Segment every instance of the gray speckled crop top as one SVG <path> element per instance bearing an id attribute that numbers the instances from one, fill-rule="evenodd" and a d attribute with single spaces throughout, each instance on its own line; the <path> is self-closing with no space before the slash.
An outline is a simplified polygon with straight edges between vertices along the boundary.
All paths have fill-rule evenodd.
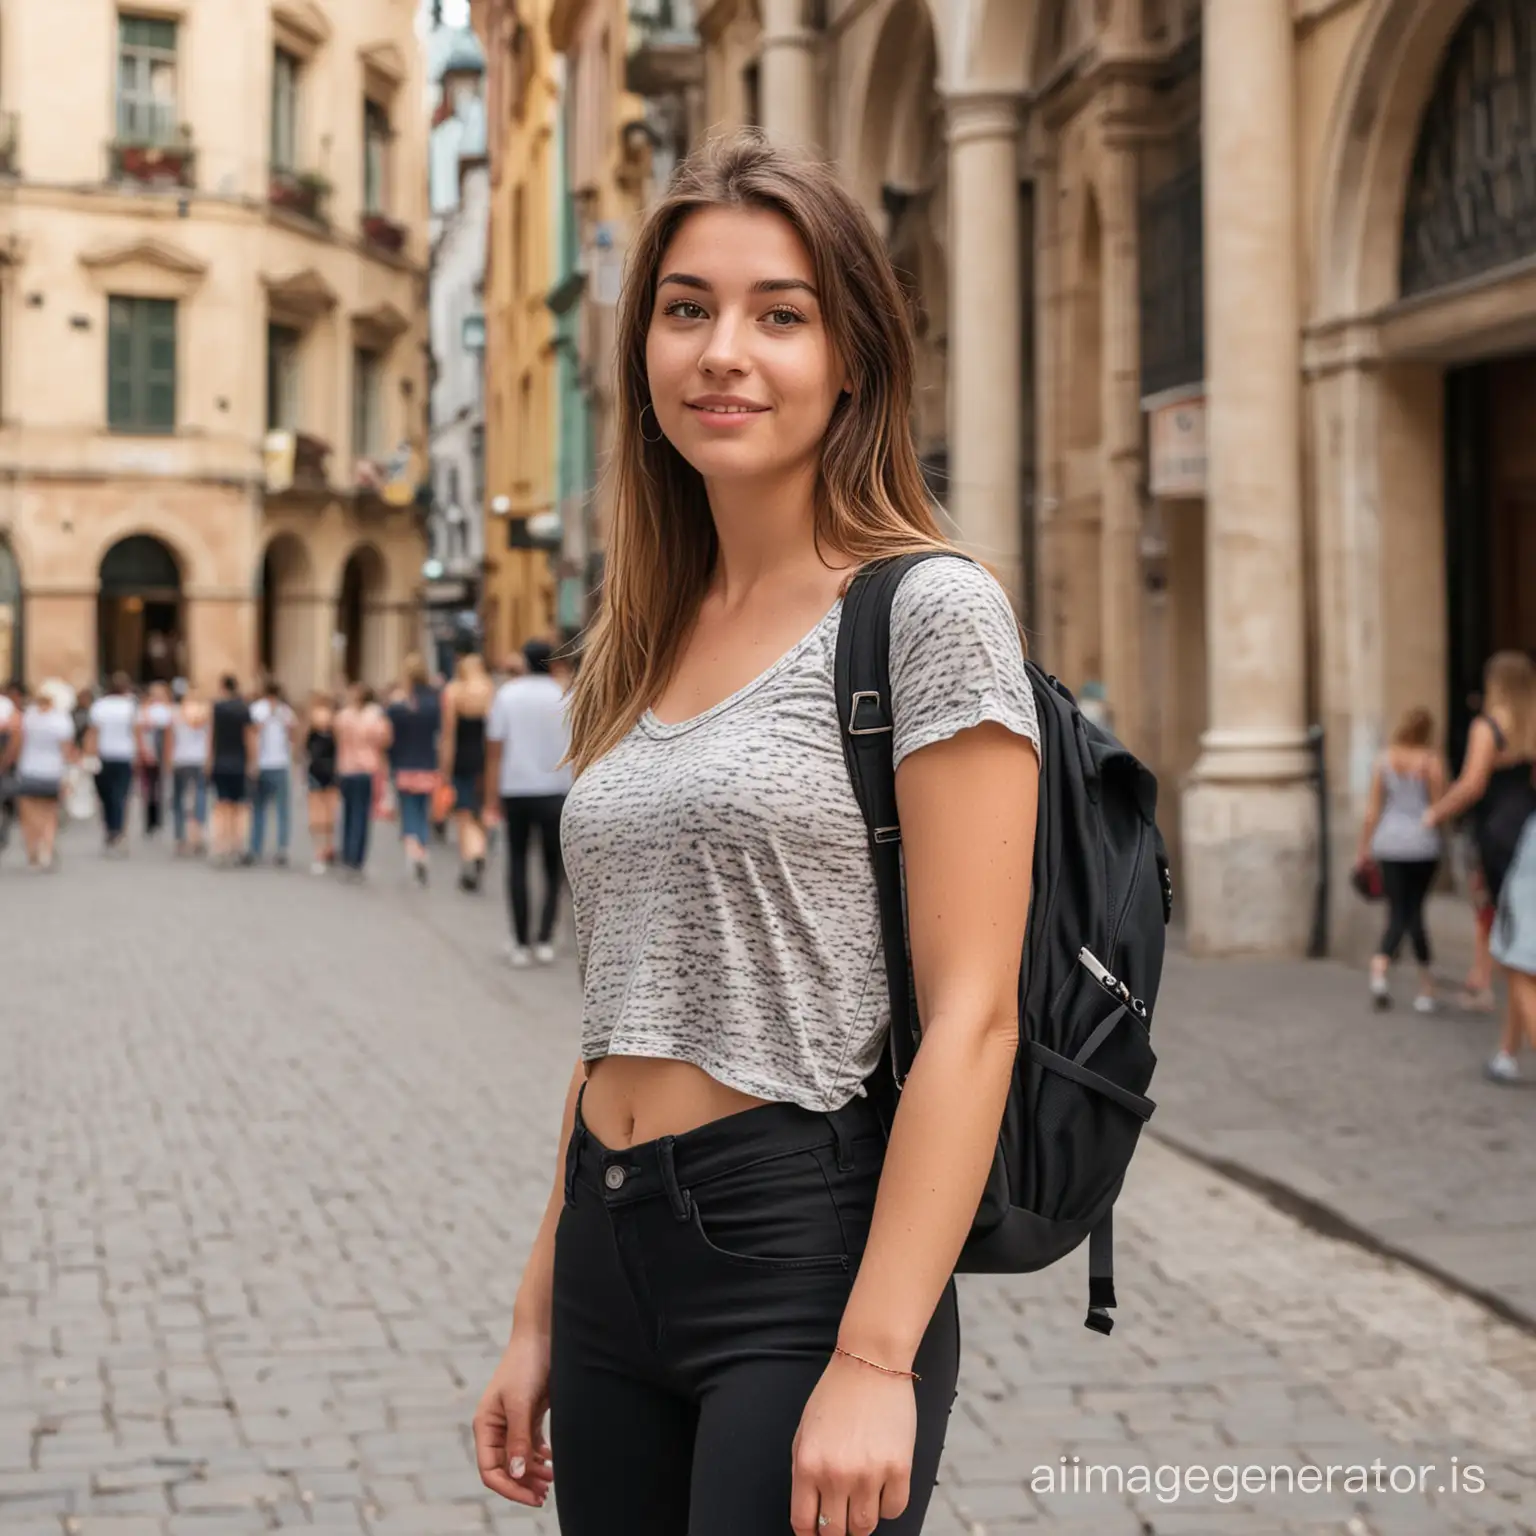
<path id="1" fill-rule="evenodd" d="M 841 602 L 808 635 L 758 678 L 699 716 L 669 726 L 647 713 L 615 748 L 578 778 L 563 807 L 562 844 L 573 893 L 583 987 L 582 1060 L 622 1054 L 685 1060 L 742 1093 L 826 1112 L 853 1098 L 878 1060 L 890 1017 L 865 827 L 847 775 L 836 713 L 833 670 Z M 1012 609 L 996 580 L 971 561 L 938 558 L 913 567 L 897 592 L 890 625 L 894 760 L 990 719 L 1038 744 L 1038 725 Z"/>

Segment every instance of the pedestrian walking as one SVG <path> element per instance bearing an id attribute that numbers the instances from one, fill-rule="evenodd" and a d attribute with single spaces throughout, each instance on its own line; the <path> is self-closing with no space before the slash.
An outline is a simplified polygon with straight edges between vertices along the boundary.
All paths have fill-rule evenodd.
<path id="1" fill-rule="evenodd" d="M 174 713 L 171 729 L 172 801 L 173 822 L 177 856 L 202 854 L 204 830 L 207 820 L 207 764 L 209 756 L 211 709 L 195 688 L 188 685 L 183 691 Z"/>
<path id="2" fill-rule="evenodd" d="M 68 763 L 75 757 L 73 719 L 61 703 L 57 688 L 45 684 L 39 688 L 20 716 L 19 729 L 13 733 L 10 751 L 15 773 L 15 794 L 28 867 L 42 872 L 57 868 L 56 841 L 59 823 L 60 794 Z"/>
<path id="3" fill-rule="evenodd" d="M 458 656 L 454 679 L 443 692 L 440 770 L 454 789 L 453 816 L 460 861 L 459 889 L 477 891 L 483 876 L 487 841 L 482 813 L 486 790 L 486 725 L 496 691 L 479 652 L 469 651 Z"/>
<path id="4" fill-rule="evenodd" d="M 1357 855 L 1357 867 L 1373 857 L 1379 866 L 1388 907 L 1387 926 L 1370 967 L 1370 994 L 1377 1008 L 1391 1007 L 1389 971 L 1406 936 L 1410 941 L 1419 970 L 1415 1009 L 1424 1014 L 1435 1010 L 1431 947 L 1422 911 L 1441 858 L 1440 832 L 1424 824 L 1426 810 L 1445 792 L 1447 775 L 1443 759 L 1433 745 L 1433 720 L 1427 709 L 1416 707 L 1408 710 L 1394 731 L 1388 749 L 1375 761 Z"/>
<path id="5" fill-rule="evenodd" d="M 90 705 L 85 754 L 99 764 L 95 778 L 102 809 L 105 853 L 126 854 L 125 834 L 126 805 L 138 751 L 137 729 L 138 707 L 127 675 L 120 672 L 113 675 L 107 690 Z"/>
<path id="6" fill-rule="evenodd" d="M 428 884 L 429 807 L 439 781 L 439 742 L 441 712 L 438 694 L 429 686 L 427 669 L 421 656 L 412 652 L 406 659 L 400 696 L 386 711 L 392 731 L 392 753 L 399 818 L 408 867 L 419 886 Z"/>
<path id="7" fill-rule="evenodd" d="M 16 689 L 0 689 L 0 856 L 6 851 L 17 814 L 13 762 L 17 736 L 19 732 L 22 708 L 16 697 Z"/>
<path id="8" fill-rule="evenodd" d="M 338 779 L 342 817 L 342 866 L 352 879 L 361 879 L 366 861 L 376 777 L 383 772 L 386 753 L 392 741 L 391 727 L 370 686 L 361 683 L 352 685 L 348 704 L 337 714 L 335 722 Z"/>
<path id="9" fill-rule="evenodd" d="M 249 852 L 254 863 L 264 855 L 266 819 L 269 808 L 275 810 L 276 828 L 275 865 L 285 867 L 289 858 L 292 791 L 291 776 L 297 720 L 276 679 L 269 679 L 260 698 L 250 708 L 257 741 L 257 770 L 253 788 Z"/>
<path id="10" fill-rule="evenodd" d="M 229 673 L 222 678 L 220 698 L 212 705 L 207 775 L 213 789 L 214 803 L 210 850 L 213 859 L 226 866 L 238 862 L 248 864 L 253 861 L 245 842 L 245 815 L 250 784 L 256 769 L 256 736 L 249 705 L 241 693 L 237 677 Z"/>
<path id="11" fill-rule="evenodd" d="M 163 822 L 164 782 L 168 755 L 169 737 L 174 715 L 168 684 L 156 681 L 147 688 L 137 723 L 137 773 L 144 810 L 144 835 L 151 840 L 157 835 Z"/>
<path id="12" fill-rule="evenodd" d="M 1505 886 L 1536 807 L 1536 669 L 1524 652 L 1506 651 L 1494 654 L 1485 666 L 1482 713 L 1472 722 L 1464 764 L 1454 784 L 1425 811 L 1425 826 L 1435 827 L 1470 811 L 1483 883 L 1496 914 L 1490 946 L 1492 957 L 1504 971 L 1508 985 L 1505 1011 L 1498 1047 L 1485 1066 L 1485 1074 L 1498 1083 L 1515 1082 L 1520 1078 L 1517 1056 L 1523 1039 L 1536 1046 L 1536 901 L 1536 872 L 1528 862 L 1519 885 L 1505 902 Z"/>
<path id="13" fill-rule="evenodd" d="M 478 1462 L 485 1485 L 520 1505 L 542 1505 L 556 1473 L 563 1536 L 785 1536 L 916 1536 L 933 1492 L 957 1380 L 959 1336 L 952 1271 L 983 1192 L 1016 1062 L 1019 964 L 1028 906 L 1039 731 L 1014 611 L 997 581 L 968 559 L 929 559 L 906 575 L 890 616 L 890 688 L 913 975 L 926 1036 L 896 1109 L 888 1161 L 882 1118 L 863 1088 L 886 1050 L 889 1027 L 869 839 L 845 762 L 833 673 L 843 590 L 866 561 L 945 546 L 912 442 L 913 345 L 908 309 L 878 232 L 829 168 L 745 134 L 713 144 L 677 169 L 632 242 L 617 324 L 614 481 L 601 606 L 569 704 L 575 779 L 562 818 L 584 988 L 581 1054 L 566 1094 L 564 1155 L 517 1293 L 511 1337 L 475 1417 Z"/>
<path id="14" fill-rule="evenodd" d="M 560 840 L 561 813 L 572 780 L 569 762 L 570 741 L 566 694 L 551 673 L 552 646 L 541 640 L 529 640 L 523 650 L 527 672 L 504 683 L 495 696 L 488 727 L 487 812 L 498 809 L 492 793 L 499 797 L 499 813 L 505 828 L 508 906 L 512 930 L 510 955 L 513 966 L 526 967 L 534 957 L 542 963 L 554 962 L 553 937 L 564 876 Z M 531 842 L 537 836 L 543 873 L 543 902 L 536 936 L 531 933 L 528 870 Z"/>
<path id="15" fill-rule="evenodd" d="M 318 876 L 325 874 L 334 862 L 336 853 L 335 834 L 339 810 L 339 791 L 337 785 L 337 746 L 334 728 L 335 712 L 333 699 L 317 691 L 311 696 L 305 740 L 308 797 L 307 801 L 308 823 L 313 854 L 311 873 Z"/>

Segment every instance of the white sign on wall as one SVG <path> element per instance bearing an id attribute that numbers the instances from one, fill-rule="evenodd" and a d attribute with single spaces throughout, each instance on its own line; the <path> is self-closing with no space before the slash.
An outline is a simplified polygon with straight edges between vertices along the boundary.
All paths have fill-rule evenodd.
<path id="1" fill-rule="evenodd" d="M 1149 437 L 1149 489 L 1153 496 L 1163 498 L 1203 498 L 1206 493 L 1207 469 L 1205 397 L 1203 393 L 1187 394 L 1178 399 L 1156 398 L 1144 402 L 1148 413 Z"/>

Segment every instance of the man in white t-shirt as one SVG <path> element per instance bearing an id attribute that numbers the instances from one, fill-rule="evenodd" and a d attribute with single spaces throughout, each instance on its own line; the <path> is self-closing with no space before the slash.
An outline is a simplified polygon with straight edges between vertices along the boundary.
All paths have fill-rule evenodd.
<path id="1" fill-rule="evenodd" d="M 106 847 L 109 852 L 126 852 L 124 829 L 127 802 L 137 750 L 138 707 L 131 690 L 132 684 L 125 673 L 113 674 L 108 690 L 91 704 L 85 748 L 87 756 L 98 760 L 97 788 L 102 808 Z"/>
<path id="2" fill-rule="evenodd" d="M 257 731 L 257 777 L 254 789 L 249 851 L 251 860 L 259 859 L 263 852 L 267 806 L 275 802 L 277 827 L 276 865 L 287 865 L 290 838 L 291 773 L 296 716 L 283 697 L 280 685 L 275 681 L 269 681 L 262 697 L 251 706 L 251 720 Z"/>
<path id="3" fill-rule="evenodd" d="M 538 833 L 544 877 L 544 897 L 534 955 L 543 964 L 555 960 L 552 939 L 563 875 L 559 836 L 561 809 L 572 782 L 572 769 L 563 763 L 570 746 L 566 693 L 551 675 L 552 648 L 545 641 L 531 640 L 524 647 L 527 675 L 510 679 L 497 691 L 487 723 L 488 756 L 485 775 L 487 812 L 494 816 L 496 795 L 506 827 L 507 886 L 513 932 L 511 958 L 515 967 L 529 964 L 530 923 L 527 868 L 532 833 Z"/>

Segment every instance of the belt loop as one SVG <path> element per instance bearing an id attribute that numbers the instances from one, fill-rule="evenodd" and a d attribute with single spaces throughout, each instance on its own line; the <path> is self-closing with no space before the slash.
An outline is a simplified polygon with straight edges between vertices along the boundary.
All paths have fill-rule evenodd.
<path id="1" fill-rule="evenodd" d="M 691 1219 L 691 1193 L 680 1188 L 677 1177 L 673 1152 L 674 1136 L 668 1135 L 661 1137 L 658 1144 L 658 1157 L 663 1184 L 677 1220 L 683 1222 Z"/>
<path id="2" fill-rule="evenodd" d="M 852 1146 L 853 1138 L 846 1116 L 842 1111 L 827 1112 L 827 1117 L 831 1123 L 836 1142 L 837 1152 L 837 1168 L 843 1172 L 850 1171 L 854 1166 Z"/>
<path id="3" fill-rule="evenodd" d="M 585 1080 L 579 1089 L 574 1113 L 572 1134 L 567 1146 L 565 1176 L 565 1203 L 568 1207 L 574 1204 L 577 1163 L 586 1132 L 581 1113 L 581 1102 L 586 1086 Z"/>

